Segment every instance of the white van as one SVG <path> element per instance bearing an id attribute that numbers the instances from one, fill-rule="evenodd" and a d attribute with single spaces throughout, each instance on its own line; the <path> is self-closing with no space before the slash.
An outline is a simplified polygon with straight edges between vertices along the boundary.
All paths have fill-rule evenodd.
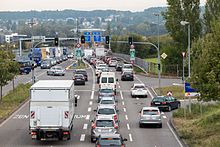
<path id="1" fill-rule="evenodd" d="M 102 89 L 113 89 L 116 95 L 116 81 L 117 81 L 119 80 L 115 78 L 115 72 L 102 72 L 101 75 L 99 83 L 99 88 Z"/>

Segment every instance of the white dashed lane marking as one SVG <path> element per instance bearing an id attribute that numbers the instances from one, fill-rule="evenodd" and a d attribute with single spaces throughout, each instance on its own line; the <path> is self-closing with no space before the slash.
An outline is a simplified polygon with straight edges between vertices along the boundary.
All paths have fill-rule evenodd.
<path id="1" fill-rule="evenodd" d="M 91 112 L 91 107 L 89 107 L 88 110 L 88 112 Z"/>
<path id="2" fill-rule="evenodd" d="M 91 115 L 87 115 L 86 118 L 86 120 L 89 120 L 90 116 Z"/>
<path id="3" fill-rule="evenodd" d="M 167 118 L 165 115 L 162 117 L 166 119 Z"/>
<path id="4" fill-rule="evenodd" d="M 125 105 L 124 101 L 122 101 L 122 105 Z"/>
<path id="5" fill-rule="evenodd" d="M 81 134 L 80 141 L 85 141 L 85 134 Z"/>
<path id="6" fill-rule="evenodd" d="M 125 114 L 125 119 L 128 120 L 128 116 L 126 115 Z"/>
<path id="7" fill-rule="evenodd" d="M 120 95 L 122 100 L 124 99 L 122 93 L 122 91 L 120 91 Z"/>
<path id="8" fill-rule="evenodd" d="M 128 123 L 127 125 L 127 129 L 130 130 L 130 127 Z"/>
<path id="9" fill-rule="evenodd" d="M 132 136 L 130 133 L 129 136 L 130 142 L 132 142 L 133 141 Z"/>
<path id="10" fill-rule="evenodd" d="M 126 108 L 123 108 L 124 112 L 126 112 Z"/>
<path id="11" fill-rule="evenodd" d="M 88 124 L 84 124 L 83 128 L 85 131 L 88 127 Z"/>
<path id="12" fill-rule="evenodd" d="M 92 105 L 94 103 L 91 101 L 90 100 L 89 105 Z"/>

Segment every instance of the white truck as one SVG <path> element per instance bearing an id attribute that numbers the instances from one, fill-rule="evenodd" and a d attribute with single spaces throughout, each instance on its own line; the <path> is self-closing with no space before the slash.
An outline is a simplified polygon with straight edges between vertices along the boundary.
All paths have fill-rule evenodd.
<path id="1" fill-rule="evenodd" d="M 97 58 L 104 57 L 106 55 L 105 50 L 105 48 L 103 47 L 98 47 L 95 49 L 95 53 Z"/>
<path id="2" fill-rule="evenodd" d="M 89 56 L 92 56 L 94 51 L 92 50 L 94 49 L 85 49 L 84 52 L 84 59 L 88 59 Z"/>
<path id="3" fill-rule="evenodd" d="M 30 116 L 29 127 L 31 136 L 33 140 L 69 140 L 71 135 L 71 131 L 73 126 L 73 121 L 75 113 L 74 108 L 77 107 L 77 97 L 74 93 L 74 82 L 71 80 L 41 80 L 31 86 L 30 91 Z"/>

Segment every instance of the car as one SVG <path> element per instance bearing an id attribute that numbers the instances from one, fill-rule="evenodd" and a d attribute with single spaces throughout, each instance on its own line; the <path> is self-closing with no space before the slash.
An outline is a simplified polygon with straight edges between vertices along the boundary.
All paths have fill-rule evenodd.
<path id="1" fill-rule="evenodd" d="M 121 135 L 117 133 L 116 134 L 110 133 L 107 134 L 101 134 L 97 139 L 96 143 L 96 147 L 112 147 L 110 146 L 115 147 L 125 147 L 125 143 L 124 142 L 128 140 L 125 138 L 123 139 Z"/>
<path id="2" fill-rule="evenodd" d="M 119 62 L 118 64 L 117 62 L 116 68 L 115 66 L 116 71 L 122 71 L 122 69 L 123 63 Z"/>
<path id="3" fill-rule="evenodd" d="M 167 111 L 169 112 L 173 110 L 174 109 L 178 109 L 181 105 L 180 101 L 175 98 L 171 96 L 156 96 L 158 97 L 154 97 L 151 102 L 151 106 L 153 106 L 157 107 L 162 111 Z"/>
<path id="4" fill-rule="evenodd" d="M 99 135 L 107 133 L 117 133 L 118 129 L 118 126 L 116 124 L 114 119 L 110 116 L 105 116 L 99 115 L 101 116 L 97 116 L 94 120 L 90 121 L 92 122 L 91 129 L 91 142 L 95 142 L 99 136 Z"/>
<path id="5" fill-rule="evenodd" d="M 56 60 L 53 58 L 48 58 L 44 59 L 44 61 L 48 61 L 52 64 L 50 65 L 53 66 L 57 64 Z"/>
<path id="6" fill-rule="evenodd" d="M 85 78 L 83 74 L 75 74 L 73 78 L 74 82 L 74 85 L 85 85 Z"/>
<path id="7" fill-rule="evenodd" d="M 145 85 L 146 84 L 138 83 L 134 83 L 132 87 L 131 88 L 131 97 L 147 97 L 148 93 L 148 91 Z"/>
<path id="8" fill-rule="evenodd" d="M 161 115 L 159 108 L 155 107 L 143 107 L 140 112 L 139 126 L 140 128 L 144 126 L 145 125 L 150 125 L 154 124 L 160 126 L 158 127 L 162 128 L 162 124 Z"/>
<path id="9" fill-rule="evenodd" d="M 87 73 L 85 69 L 79 69 L 75 71 L 75 74 L 82 74 L 84 77 L 86 82 L 87 80 L 88 82 L 88 77 Z"/>
<path id="10" fill-rule="evenodd" d="M 112 116 L 110 117 L 114 118 L 115 121 L 118 126 L 119 126 L 119 117 L 117 113 L 118 109 L 117 111 L 114 106 L 101 105 L 97 107 L 97 110 L 93 110 L 96 112 L 96 117 L 101 116 Z"/>
<path id="11" fill-rule="evenodd" d="M 100 74 L 102 72 L 102 68 L 103 69 L 107 67 L 98 66 L 97 68 L 96 66 L 95 72 L 96 76 Z"/>
<path id="12" fill-rule="evenodd" d="M 99 106 L 102 105 L 114 106 L 116 109 L 117 111 L 115 99 L 114 97 L 102 97 L 99 103 Z"/>
<path id="13" fill-rule="evenodd" d="M 74 57 L 74 53 L 68 53 L 67 57 L 69 58 L 73 58 Z"/>
<path id="14" fill-rule="evenodd" d="M 113 60 L 113 59 L 109 61 L 109 66 L 111 67 L 115 67 L 116 66 L 118 61 L 117 60 Z"/>
<path id="15" fill-rule="evenodd" d="M 20 74 L 24 74 L 22 73 L 29 74 L 30 73 L 32 69 L 31 64 L 29 60 L 19 60 L 18 62 L 19 66 L 19 70 Z"/>
<path id="16" fill-rule="evenodd" d="M 123 73 L 125 71 L 133 71 L 133 65 L 131 64 L 123 64 L 121 73 Z"/>
<path id="17" fill-rule="evenodd" d="M 106 89 L 99 89 L 98 96 L 98 103 L 99 103 L 102 97 L 115 97 L 115 93 L 114 93 L 113 89 L 109 89 L 105 88 Z"/>
<path id="18" fill-rule="evenodd" d="M 47 60 L 44 60 L 41 64 L 41 69 L 50 69 L 52 66 L 51 61 Z"/>
<path id="19" fill-rule="evenodd" d="M 133 71 L 124 71 L 121 76 L 121 81 L 134 81 L 134 78 Z"/>
<path id="20" fill-rule="evenodd" d="M 60 66 L 53 66 L 55 67 L 51 67 L 47 72 L 47 75 L 53 75 L 53 76 L 57 75 L 60 76 L 58 75 L 63 76 L 65 75 L 65 69 L 64 69 Z"/>

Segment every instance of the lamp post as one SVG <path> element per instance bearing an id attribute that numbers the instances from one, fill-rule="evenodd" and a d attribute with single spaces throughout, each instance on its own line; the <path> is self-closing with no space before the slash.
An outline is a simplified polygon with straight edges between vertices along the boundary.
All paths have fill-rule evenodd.
<path id="1" fill-rule="evenodd" d="M 158 82 L 159 86 L 158 84 L 159 92 L 159 96 L 161 93 L 161 87 L 160 89 L 161 85 L 161 68 L 160 53 L 159 38 L 159 18 L 160 14 L 158 13 L 154 13 L 154 15 L 158 17 L 157 31 L 158 35 L 157 33 L 158 37 L 157 44 L 158 42 L 157 46 L 158 52 L 158 81 L 159 83 Z"/>
<path id="2" fill-rule="evenodd" d="M 31 54 L 32 58 L 31 56 L 32 63 L 31 62 L 32 74 L 32 83 L 35 83 L 34 69 L 34 66 L 32 65 L 33 61 L 34 61 L 33 56 L 33 44 L 34 46 L 33 39 L 33 27 L 36 23 L 35 24 L 34 19 L 33 19 L 29 22 L 27 23 L 30 25 L 31 29 Z"/>
<path id="3" fill-rule="evenodd" d="M 190 78 L 191 77 L 190 72 L 190 23 L 186 21 L 181 21 L 181 23 L 180 21 L 181 25 L 186 26 L 184 25 L 188 25 L 188 78 Z"/>

